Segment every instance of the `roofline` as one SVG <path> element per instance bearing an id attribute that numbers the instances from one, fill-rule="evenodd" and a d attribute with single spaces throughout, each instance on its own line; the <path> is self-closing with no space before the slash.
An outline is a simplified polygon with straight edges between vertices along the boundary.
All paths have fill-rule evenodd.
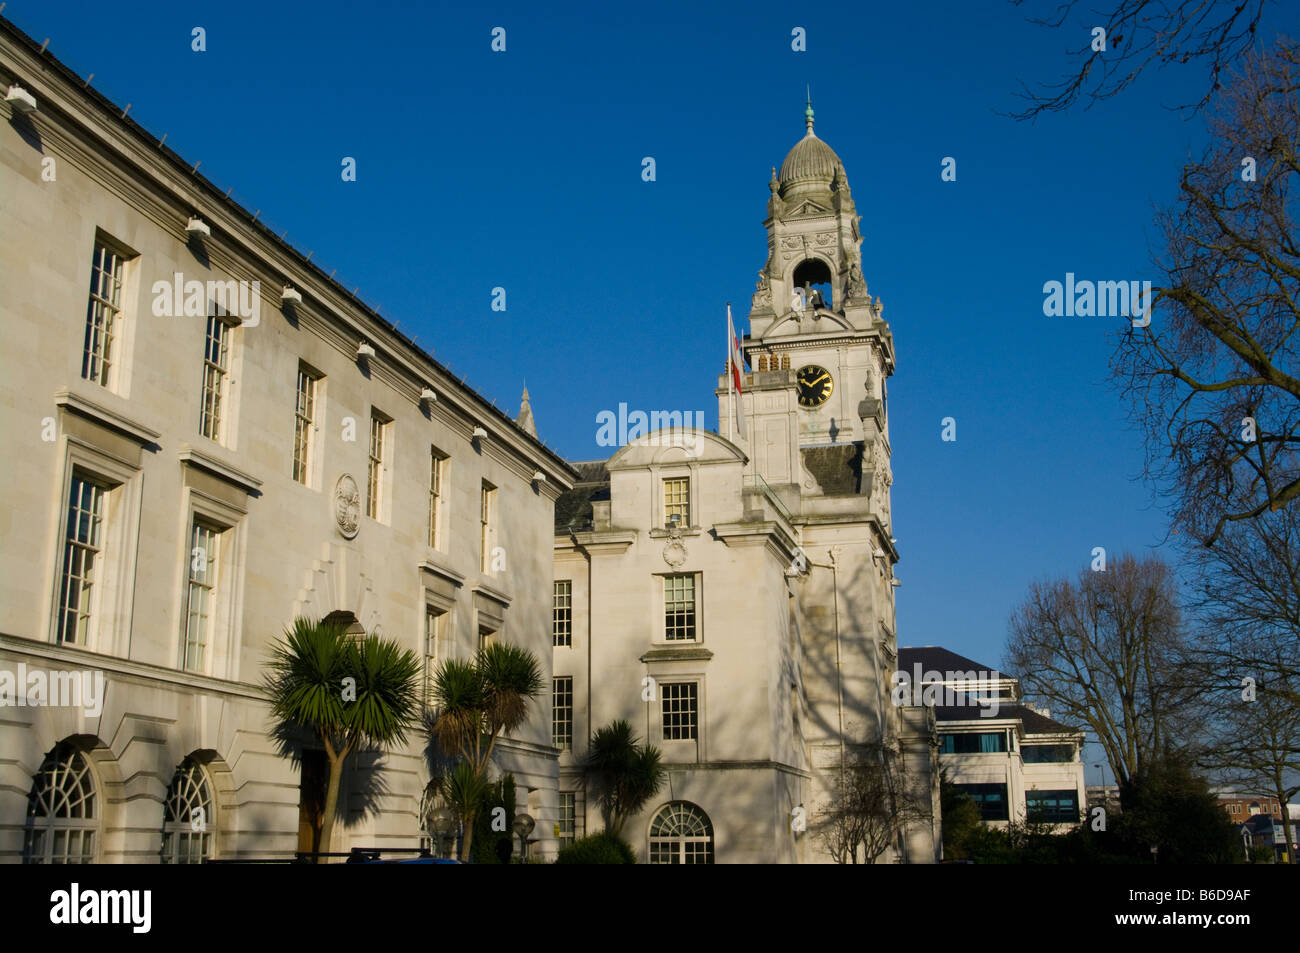
<path id="1" fill-rule="evenodd" d="M 322 267 L 313 263 L 296 248 L 253 217 L 246 209 L 188 163 L 175 151 L 156 138 L 115 103 L 91 86 L 69 67 L 10 20 L 0 15 L 0 32 L 10 37 L 41 63 L 42 68 L 50 68 L 81 97 L 101 112 L 108 120 L 163 156 L 187 180 L 192 180 L 213 203 L 223 205 L 253 230 L 272 242 L 293 259 L 299 268 L 314 273 L 317 278 L 351 300 L 364 317 L 375 323 L 392 336 L 420 361 L 426 363 L 453 382 L 459 377 L 375 311 L 347 290 L 343 284 L 325 273 Z M 526 431 L 482 394 L 464 383 L 464 377 L 460 376 L 458 386 L 477 403 L 483 412 L 508 425 L 512 431 L 533 444 L 549 461 L 572 479 L 578 474 L 560 454 Z"/>

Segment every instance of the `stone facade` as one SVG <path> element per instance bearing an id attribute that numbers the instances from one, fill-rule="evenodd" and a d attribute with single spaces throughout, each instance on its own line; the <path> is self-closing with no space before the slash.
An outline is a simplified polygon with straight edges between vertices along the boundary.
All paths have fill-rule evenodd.
<path id="1" fill-rule="evenodd" d="M 487 633 L 534 651 L 549 681 L 553 504 L 576 476 L 566 463 L 449 372 L 219 191 L 10 24 L 0 20 L 0 90 L 18 85 L 36 99 L 35 112 L 0 104 L 0 428 L 6 450 L 0 469 L 0 672 L 84 673 L 104 686 L 97 705 L 52 705 L 30 698 L 0 715 L 0 861 L 18 861 L 30 843 L 29 797 L 48 757 L 86 786 L 89 816 L 53 825 L 41 850 L 100 861 L 157 862 L 163 849 L 164 803 L 180 766 L 197 766 L 212 857 L 286 856 L 299 847 L 299 766 L 276 750 L 261 682 L 268 648 L 295 616 L 341 614 L 425 656 L 427 620 L 444 612 L 434 658 L 471 655 Z M 429 775 L 421 736 L 383 758 L 381 775 L 366 761 L 348 780 L 334 846 L 417 847 L 421 834 L 420 803 Z M 502 744 L 497 766 L 516 773 L 520 802 L 547 836 L 556 818 L 556 753 L 550 744 L 546 699 L 539 699 L 525 728 Z M 435 451 L 441 458 L 437 536 L 430 542 L 431 473 Z M 240 306 L 211 307 L 228 282 L 248 295 Z M 489 526 L 481 522 L 484 487 L 490 494 Z M 314 387 L 309 414 L 298 394 Z"/>
<path id="2" fill-rule="evenodd" d="M 889 443 L 884 383 L 895 367 L 892 334 L 861 277 L 859 221 L 840 159 L 814 133 L 810 106 L 804 136 L 772 179 L 766 226 L 770 240 L 742 347 L 749 366 L 736 398 L 724 372 L 717 385 L 721 435 L 671 428 L 636 435 L 604 464 L 578 464 L 585 480 L 557 508 L 555 578 L 571 602 L 568 643 L 554 648 L 554 674 L 573 683 L 572 747 L 561 755 L 560 792 L 574 799 L 577 832 L 598 830 L 601 820 L 578 769 L 591 732 L 621 717 L 664 754 L 667 788 L 623 829 L 643 860 L 715 860 L 719 862 L 817 862 L 831 859 L 819 833 L 835 779 L 874 742 L 899 752 L 938 815 L 933 721 L 925 710 L 891 706 L 889 688 L 897 653 L 894 601 L 896 551 L 891 533 Z M 902 862 L 934 862 L 938 820 L 915 822 L 887 858 Z M 677 708 L 685 684 L 695 723 L 682 741 Z M 692 818 L 674 841 L 665 822 L 684 811 Z M 732 420 L 739 399 L 745 434 Z M 695 849 L 706 839 L 713 854 Z"/>

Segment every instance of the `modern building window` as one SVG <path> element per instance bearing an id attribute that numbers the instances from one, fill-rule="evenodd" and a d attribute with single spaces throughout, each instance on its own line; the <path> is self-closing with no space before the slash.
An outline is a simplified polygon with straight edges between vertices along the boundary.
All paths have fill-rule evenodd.
<path id="1" fill-rule="evenodd" d="M 103 543 L 107 488 L 75 470 L 71 482 L 61 578 L 57 624 L 57 642 L 88 646 L 93 609 L 97 571 L 100 567 Z"/>
<path id="2" fill-rule="evenodd" d="M 553 599 L 553 647 L 570 647 L 572 638 L 572 580 L 556 580 L 554 584 Z"/>
<path id="3" fill-rule="evenodd" d="M 707 814 L 696 805 L 685 802 L 673 802 L 660 809 L 651 822 L 649 833 L 650 864 L 712 864 L 714 860 L 714 844 L 713 829 Z"/>
<path id="4" fill-rule="evenodd" d="M 222 439 L 227 393 L 227 382 L 230 366 L 230 351 L 231 325 L 215 315 L 208 315 L 205 342 L 201 421 L 200 429 L 203 436 L 218 442 Z"/>
<path id="5" fill-rule="evenodd" d="M 671 522 L 674 516 L 678 516 L 678 525 L 685 527 L 690 525 L 689 477 L 675 477 L 663 480 L 665 522 Z"/>
<path id="6" fill-rule="evenodd" d="M 481 572 L 486 574 L 491 571 L 492 550 L 495 539 L 495 527 L 496 487 L 484 480 L 481 487 L 480 510 L 481 536 L 480 542 L 481 556 Z"/>
<path id="7" fill-rule="evenodd" d="M 315 418 L 318 386 L 320 377 L 301 364 L 298 369 L 295 420 L 295 429 L 292 474 L 294 480 L 304 485 L 311 485 L 311 475 L 312 455 L 316 422 Z"/>
<path id="8" fill-rule="evenodd" d="M 183 648 L 183 666 L 188 671 L 205 672 L 208 664 L 216 596 L 218 555 L 221 531 L 210 525 L 196 520 L 192 525 L 191 544 L 187 556 L 188 575 Z"/>
<path id="9" fill-rule="evenodd" d="M 1064 790 L 1035 790 L 1025 791 L 1027 820 L 1031 822 L 1060 823 L 1078 823 L 1079 813 L 1077 790 L 1072 789 Z"/>
<path id="10" fill-rule="evenodd" d="M 692 641 L 697 638 L 696 613 L 696 576 L 691 574 L 668 575 L 663 577 L 663 593 L 665 620 L 664 639 L 670 641 Z"/>
<path id="11" fill-rule="evenodd" d="M 559 793 L 559 822 L 557 826 L 557 837 L 562 847 L 573 842 L 576 838 L 576 792 L 563 792 Z"/>
<path id="12" fill-rule="evenodd" d="M 696 740 L 698 736 L 698 684 L 694 682 L 661 683 L 662 728 L 664 740 Z"/>
<path id="13" fill-rule="evenodd" d="M 165 801 L 161 853 L 161 863 L 198 864 L 211 857 L 212 831 L 215 820 L 211 788 L 202 765 L 188 757 L 177 769 L 170 784 Z"/>
<path id="14" fill-rule="evenodd" d="M 982 732 L 948 733 L 940 734 L 940 754 L 949 754 L 999 753 L 1008 751 L 1006 731 Z"/>
<path id="15" fill-rule="evenodd" d="M 435 549 L 440 548 L 439 534 L 442 524 L 441 513 L 444 503 L 444 482 L 447 457 L 436 446 L 431 446 L 430 451 L 429 513 L 428 522 L 428 546 Z"/>
<path id="16" fill-rule="evenodd" d="M 35 777 L 29 795 L 23 857 L 24 864 L 86 864 L 95 862 L 98 828 L 96 785 L 89 762 L 84 753 L 69 742 L 61 742 L 46 757 Z"/>
<path id="17" fill-rule="evenodd" d="M 112 387 L 121 330 L 121 298 L 126 258 L 97 240 L 94 248 L 83 354 L 82 377 L 106 387 Z"/>
<path id="18" fill-rule="evenodd" d="M 386 455 L 387 433 L 390 421 L 372 409 L 370 424 L 368 469 L 367 492 L 367 514 L 371 519 L 380 520 L 382 511 L 384 487 L 384 473 L 387 462 Z"/>
<path id="19" fill-rule="evenodd" d="M 573 678 L 569 676 L 553 677 L 553 746 L 565 750 L 572 748 L 573 708 Z"/>
<path id="20" fill-rule="evenodd" d="M 426 606 L 424 634 L 424 670 L 425 674 L 424 697 L 426 705 L 432 705 L 433 697 L 433 687 L 439 661 L 440 649 L 445 637 L 447 614 L 431 606 Z"/>
<path id="21" fill-rule="evenodd" d="M 1049 745 L 1027 744 L 1022 746 L 1021 753 L 1024 763 L 1068 763 L 1074 761 L 1074 745 Z"/>
<path id="22" fill-rule="evenodd" d="M 955 786 L 967 794 L 979 805 L 982 819 L 986 821 L 1009 820 L 1007 785 L 1002 783 L 982 783 L 980 784 L 959 784 Z"/>

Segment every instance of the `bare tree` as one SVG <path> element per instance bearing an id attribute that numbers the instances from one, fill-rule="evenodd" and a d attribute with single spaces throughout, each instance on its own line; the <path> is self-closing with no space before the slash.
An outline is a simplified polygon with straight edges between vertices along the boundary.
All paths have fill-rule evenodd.
<path id="1" fill-rule="evenodd" d="M 837 863 L 874 864 L 889 848 L 897 846 L 912 824 L 930 818 L 930 793 L 908 769 L 905 757 L 891 745 L 875 742 L 862 747 L 856 758 L 839 771 L 830 800 L 821 813 L 818 836 Z"/>
<path id="2" fill-rule="evenodd" d="M 1022 82 L 1022 97 L 1031 104 L 1013 117 L 1029 120 L 1044 112 L 1065 111 L 1083 97 L 1089 106 L 1125 91 L 1144 70 L 1191 63 L 1208 71 L 1204 94 L 1199 101 L 1178 105 L 1185 108 L 1200 108 L 1208 102 L 1224 74 L 1254 43 L 1267 0 L 1117 0 L 1109 12 L 1072 0 L 1059 0 L 1050 15 L 1029 17 L 1031 22 L 1057 30 L 1067 26 L 1077 29 L 1081 41 L 1069 51 L 1072 67 L 1057 84 L 1047 84 L 1035 92 Z M 1105 29 L 1104 48 L 1091 33 L 1096 26 Z M 1011 0 L 1014 5 L 1023 6 L 1025 0 Z"/>
<path id="3" fill-rule="evenodd" d="M 1182 674 L 1186 645 L 1173 572 L 1165 562 L 1152 555 L 1141 559 L 1124 554 L 1103 571 L 1083 570 L 1075 583 L 1065 579 L 1033 584 L 1025 601 L 1013 613 L 1003 669 L 1017 673 L 1026 697 L 1049 704 L 1056 718 L 1087 726 L 1101 745 L 1118 783 L 1124 784 L 1167 749 L 1176 746 L 1189 734 L 1183 721 L 1192 693 Z"/>
<path id="4" fill-rule="evenodd" d="M 1214 547 L 1189 547 L 1189 559 L 1197 580 L 1194 606 L 1203 623 L 1204 633 L 1198 643 L 1195 658 L 1207 689 L 1239 690 L 1241 677 L 1267 683 L 1259 691 L 1282 695 L 1283 701 L 1300 710 L 1300 696 L 1295 689 L 1300 677 L 1300 507 L 1264 513 L 1252 520 L 1229 524 Z"/>
<path id="5" fill-rule="evenodd" d="M 1288 846 L 1295 841 L 1287 804 L 1300 790 L 1300 708 L 1292 701 L 1296 696 L 1296 682 L 1275 675 L 1266 677 L 1248 689 L 1243 688 L 1238 677 L 1243 670 L 1227 673 L 1229 685 L 1215 696 L 1219 707 L 1213 726 L 1213 740 L 1200 760 L 1220 782 L 1240 787 L 1244 790 L 1271 794 L 1277 797 L 1283 812 L 1282 822 Z M 1296 863 L 1290 846 L 1287 850 L 1289 862 Z"/>
<path id="6" fill-rule="evenodd" d="M 1168 279 L 1154 297 L 1162 306 L 1146 328 L 1127 327 L 1111 362 L 1136 424 L 1146 432 L 1146 476 L 1169 489 L 1175 524 L 1195 540 L 1213 546 L 1229 523 L 1250 519 L 1300 500 L 1300 317 L 1300 249 L 1296 242 L 1296 207 L 1300 173 L 1300 47 L 1287 40 L 1265 55 L 1247 55 L 1244 73 L 1218 96 L 1210 123 L 1211 141 L 1202 160 L 1183 169 L 1180 205 L 1159 216 L 1167 248 L 1161 267 Z"/>
<path id="7" fill-rule="evenodd" d="M 1207 706 L 1203 720 L 1210 741 L 1199 761 L 1221 782 L 1271 793 L 1284 805 L 1300 791 L 1300 507 L 1291 507 L 1227 526 L 1220 541 L 1212 548 L 1196 547 L 1189 552 L 1197 575 L 1198 595 L 1195 606 L 1204 623 L 1193 658 L 1195 673 Z M 1289 814 L 1282 819 L 1288 842 L 1294 841 Z"/>

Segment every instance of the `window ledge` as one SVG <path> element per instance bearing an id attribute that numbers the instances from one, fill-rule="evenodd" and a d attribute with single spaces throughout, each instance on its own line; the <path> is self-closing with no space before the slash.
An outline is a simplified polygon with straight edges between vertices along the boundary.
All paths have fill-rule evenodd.
<path id="1" fill-rule="evenodd" d="M 680 647 L 662 647 L 649 650 L 640 657 L 640 661 L 644 663 L 668 661 L 679 661 L 710 660 L 714 654 L 706 648 L 696 645 L 689 645 Z"/>
<path id="2" fill-rule="evenodd" d="M 648 531 L 648 535 L 654 539 L 668 538 L 672 535 L 671 531 L 665 528 L 653 528 Z M 679 535 L 683 537 L 697 537 L 701 535 L 702 531 L 701 527 L 697 526 L 689 526 L 681 529 Z"/>

